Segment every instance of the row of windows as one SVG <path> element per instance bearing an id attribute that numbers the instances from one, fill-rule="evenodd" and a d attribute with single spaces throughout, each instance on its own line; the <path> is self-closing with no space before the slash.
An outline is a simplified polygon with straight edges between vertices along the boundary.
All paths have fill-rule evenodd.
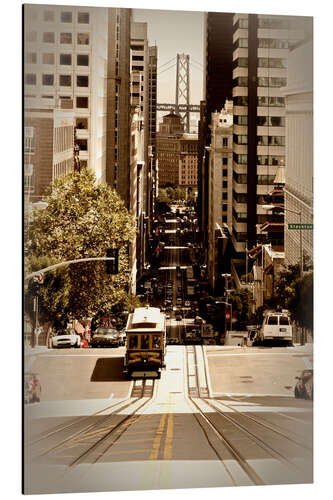
<path id="1" fill-rule="evenodd" d="M 285 137 L 283 136 L 258 136 L 257 139 L 257 145 L 262 146 L 285 146 Z M 248 143 L 248 136 L 246 135 L 239 135 L 233 134 L 233 139 L 235 144 L 243 145 L 247 145 Z"/>
<path id="2" fill-rule="evenodd" d="M 278 88 L 286 86 L 286 82 L 287 82 L 286 78 L 280 77 L 257 77 L 257 86 L 260 87 L 271 87 Z M 248 86 L 248 77 L 244 76 L 242 76 L 234 79 L 233 80 L 233 86 L 246 87 Z"/>
<path id="3" fill-rule="evenodd" d="M 258 48 L 282 49 L 288 49 L 289 45 L 289 44 L 288 40 L 284 40 L 269 38 L 259 38 L 258 41 Z M 234 50 L 238 48 L 248 48 L 248 38 L 239 38 L 234 44 Z"/>
<path id="4" fill-rule="evenodd" d="M 89 66 L 89 55 L 85 54 L 77 54 L 76 61 L 77 66 Z M 42 60 L 43 64 L 55 65 L 55 53 L 42 53 Z M 59 65 L 72 65 L 72 54 L 59 54 Z M 31 64 L 37 63 L 37 53 L 26 53 L 26 62 Z"/>
<path id="5" fill-rule="evenodd" d="M 59 33 L 58 41 L 62 44 L 73 44 L 73 33 L 65 32 Z M 56 43 L 56 32 L 43 32 L 40 40 L 44 43 Z M 76 41 L 78 45 L 89 45 L 90 37 L 88 33 L 77 33 Z M 38 42 L 38 34 L 36 30 L 28 32 L 26 36 L 26 42 Z"/>
<path id="6" fill-rule="evenodd" d="M 70 11 L 62 11 L 59 13 L 52 10 L 45 10 L 40 14 L 42 14 L 41 19 L 45 22 L 58 22 L 58 19 L 62 23 L 73 23 L 73 13 Z M 78 11 L 77 16 L 77 24 L 89 24 L 90 20 L 90 16 L 89 12 Z M 30 10 L 27 6 L 25 13 L 32 20 L 37 22 L 39 15 L 39 9 Z"/>
<path id="7" fill-rule="evenodd" d="M 41 74 L 41 84 L 45 86 L 55 86 L 55 74 Z M 89 87 L 89 77 L 86 75 L 76 75 L 76 87 Z M 64 86 L 68 87 L 72 86 L 72 75 L 59 75 L 59 86 Z M 37 85 L 37 75 L 29 73 L 25 75 L 25 85 Z"/>
<path id="8" fill-rule="evenodd" d="M 257 174 L 256 179 L 257 177 L 256 184 L 261 185 L 273 185 L 274 183 L 275 175 L 258 175 Z M 247 184 L 247 174 L 240 174 L 236 172 L 233 172 L 233 179 L 239 184 Z"/>
<path id="9" fill-rule="evenodd" d="M 260 106 L 281 107 L 285 107 L 285 98 L 276 96 L 257 96 L 257 105 Z M 233 102 L 234 106 L 248 106 L 248 96 L 238 96 L 233 98 Z M 247 117 L 241 117 L 242 120 L 247 121 Z M 234 124 L 236 121 L 237 117 L 234 115 Z M 236 123 L 240 125 L 244 125 L 248 123 Z"/>
<path id="10" fill-rule="evenodd" d="M 69 32 L 65 32 L 63 33 L 59 33 L 59 37 L 58 39 L 60 44 L 73 44 L 73 33 Z M 89 45 L 89 34 L 87 33 L 77 33 L 77 38 L 76 38 L 78 46 L 79 45 Z M 43 33 L 43 42 L 48 43 L 55 43 L 55 33 Z M 36 36 L 31 34 L 30 38 L 34 38 Z M 32 32 L 35 33 L 37 38 L 37 32 Z M 35 40 L 27 40 L 30 41 L 37 41 Z"/>
<path id="11" fill-rule="evenodd" d="M 285 146 L 285 137 L 283 136 L 258 136 L 257 139 L 257 145 L 264 146 Z"/>
<path id="12" fill-rule="evenodd" d="M 276 166 L 280 165 L 284 158 L 283 156 L 269 155 L 257 155 L 257 165 L 266 166 Z M 240 164 L 247 165 L 248 161 L 248 155 L 246 154 L 239 154 L 233 153 L 233 158 L 234 162 L 240 165 Z"/>
<path id="13" fill-rule="evenodd" d="M 286 64 L 284 59 L 278 58 L 259 57 L 257 66 L 259 67 L 268 68 L 286 68 Z M 240 67 L 248 67 L 248 58 L 244 57 L 240 57 L 233 62 L 233 68 Z"/>
<path id="14" fill-rule="evenodd" d="M 267 18 L 265 17 L 261 18 L 262 17 L 258 18 L 258 28 L 284 29 L 289 29 L 290 25 L 292 28 L 291 23 L 288 19 L 284 19 L 273 17 L 275 18 Z M 235 29 L 239 28 L 244 29 L 248 29 L 248 19 L 239 19 L 235 25 Z"/>

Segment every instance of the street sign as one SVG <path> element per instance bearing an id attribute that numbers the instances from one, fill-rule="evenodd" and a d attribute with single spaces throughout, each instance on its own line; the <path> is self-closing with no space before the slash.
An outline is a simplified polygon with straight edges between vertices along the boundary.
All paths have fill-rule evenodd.
<path id="1" fill-rule="evenodd" d="M 313 230 L 313 223 L 288 223 L 288 230 Z"/>

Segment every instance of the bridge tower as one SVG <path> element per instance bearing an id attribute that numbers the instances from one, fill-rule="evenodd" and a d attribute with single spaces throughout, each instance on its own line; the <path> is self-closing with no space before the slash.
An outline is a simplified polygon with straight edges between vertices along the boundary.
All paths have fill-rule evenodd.
<path id="1" fill-rule="evenodd" d="M 180 115 L 185 127 L 185 132 L 190 133 L 190 83 L 189 62 L 190 56 L 183 54 L 177 54 L 176 84 L 175 111 L 176 113 Z M 186 105 L 185 111 L 183 112 L 180 111 L 180 105 Z"/>

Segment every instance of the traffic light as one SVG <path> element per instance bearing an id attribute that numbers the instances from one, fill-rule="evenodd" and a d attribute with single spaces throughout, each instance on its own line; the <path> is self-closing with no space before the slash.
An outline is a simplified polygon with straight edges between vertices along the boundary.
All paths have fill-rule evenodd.
<path id="1" fill-rule="evenodd" d="M 117 248 L 108 248 L 106 252 L 106 257 L 112 257 L 115 259 L 106 261 L 106 273 L 109 274 L 118 274 L 119 270 L 119 249 Z"/>

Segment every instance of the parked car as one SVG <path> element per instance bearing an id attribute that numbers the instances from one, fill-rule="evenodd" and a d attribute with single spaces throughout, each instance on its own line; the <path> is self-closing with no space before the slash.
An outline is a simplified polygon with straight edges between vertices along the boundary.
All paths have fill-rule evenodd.
<path id="1" fill-rule="evenodd" d="M 110 328 L 105 328 L 99 327 L 95 332 L 90 342 L 92 347 L 120 347 L 122 340 L 119 333 L 116 329 Z"/>
<path id="2" fill-rule="evenodd" d="M 28 372 L 24 374 L 24 403 L 40 402 L 41 390 L 41 386 L 39 376 L 34 373 Z"/>
<path id="3" fill-rule="evenodd" d="M 294 377 L 298 380 L 296 384 L 294 389 L 294 393 L 296 398 L 303 398 L 309 400 L 313 400 L 313 369 L 307 369 L 303 370 L 300 376 Z"/>
<path id="4" fill-rule="evenodd" d="M 53 348 L 62 347 L 71 347 L 80 348 L 81 346 L 81 339 L 80 335 L 77 334 L 74 329 L 70 329 L 58 332 L 52 337 L 51 341 L 51 345 Z"/>

